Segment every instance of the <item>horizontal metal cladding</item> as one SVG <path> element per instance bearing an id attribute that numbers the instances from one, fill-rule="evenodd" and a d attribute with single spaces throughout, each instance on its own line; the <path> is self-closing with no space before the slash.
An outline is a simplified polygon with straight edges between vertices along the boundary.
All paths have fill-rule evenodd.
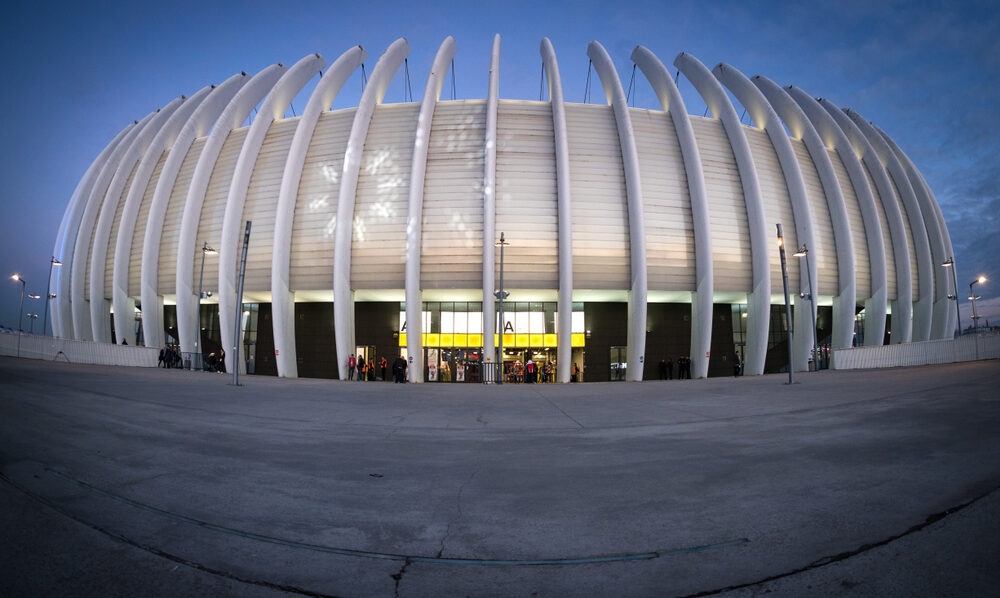
<path id="1" fill-rule="evenodd" d="M 504 250 L 505 268 L 505 286 L 509 288 L 542 289 L 558 289 L 558 234 L 556 173 L 554 139 L 551 105 L 547 102 L 499 100 L 497 117 L 496 231 L 506 233 L 506 240 L 512 243 Z M 499 249 L 496 258 L 499 264 Z"/>
<path id="2" fill-rule="evenodd" d="M 856 293 L 856 299 L 863 300 L 871 296 L 871 269 L 866 234 L 858 199 L 846 169 L 838 153 L 834 150 L 828 150 L 843 196 L 850 225 L 855 257 Z"/>
<path id="3" fill-rule="evenodd" d="M 884 245 L 886 249 L 887 296 L 889 300 L 895 300 L 897 297 L 897 280 L 894 254 L 892 240 L 885 208 L 885 201 L 895 201 L 895 198 L 883 198 L 879 192 L 874 179 L 866 163 L 862 160 L 861 164 L 864 171 L 873 195 L 880 220 L 881 229 Z"/>
<path id="4" fill-rule="evenodd" d="M 569 146 L 571 194 L 571 215 L 573 243 L 573 286 L 577 289 L 629 289 L 631 279 L 628 210 L 621 150 L 615 118 L 611 107 L 606 105 L 566 104 L 565 108 Z"/>
<path id="5" fill-rule="evenodd" d="M 198 225 L 197 242 L 199 248 L 204 241 L 216 249 L 220 246 L 223 221 L 228 194 L 237 161 L 249 128 L 245 127 L 230 132 L 217 159 L 207 187 Z M 217 258 L 205 259 L 203 290 L 217 292 L 219 267 Z M 201 265 L 201 254 L 193 248 L 180 248 L 180 251 L 192 251 L 193 274 L 192 287 L 196 289 Z"/>
<path id="6" fill-rule="evenodd" d="M 329 290 L 333 288 L 334 237 L 338 195 L 347 143 L 356 108 L 326 112 L 321 115 L 311 139 L 304 163 L 295 206 L 290 254 L 289 282 L 291 290 Z"/>
<path id="7" fill-rule="evenodd" d="M 414 140 L 420 104 L 415 103 L 378 105 L 374 112 L 364 148 L 356 193 L 351 252 L 351 289 L 400 289 L 405 287 L 405 253 L 408 192 Z"/>
<path id="8" fill-rule="evenodd" d="M 161 155 L 152 173 L 140 203 L 131 244 L 128 273 L 128 284 L 127 291 L 129 296 L 137 298 L 140 294 L 140 283 L 143 243 L 153 196 L 169 152 L 165 151 Z"/>
<path id="9" fill-rule="evenodd" d="M 181 221 L 188 192 L 195 168 L 208 138 L 200 138 L 193 141 L 183 161 L 171 191 L 161 234 L 157 276 L 157 294 L 162 295 L 173 295 L 176 289 L 176 262 L 180 232 Z"/>
<path id="10" fill-rule="evenodd" d="M 429 140 L 425 177 L 422 215 L 421 286 L 426 289 L 453 288 L 479 289 L 482 285 L 483 202 L 484 147 L 486 119 L 486 102 L 481 100 L 439 102 L 435 109 Z"/>
<path id="11" fill-rule="evenodd" d="M 802 175 L 813 219 L 814 241 L 810 251 L 816 251 L 817 272 L 814 279 L 817 294 L 821 296 L 835 296 L 839 294 L 839 280 L 835 239 L 830 211 L 817 170 L 804 143 L 800 140 L 792 139 L 792 144 Z"/>
<path id="12" fill-rule="evenodd" d="M 105 263 L 97 266 L 103 268 L 105 284 L 104 297 L 110 299 L 110 294 L 115 246 L 114 241 L 120 221 L 124 200 L 127 195 L 139 164 L 137 160 L 131 167 L 131 171 L 119 197 L 114 199 L 115 213 L 108 242 L 109 250 L 105 258 Z M 91 272 L 95 266 L 93 262 L 93 252 L 97 226 L 95 226 L 92 232 L 90 241 L 88 245 L 87 262 L 84 293 L 84 298 L 89 300 L 91 285 Z M 105 202 L 110 198 L 105 197 Z"/>
<path id="13" fill-rule="evenodd" d="M 289 118 L 272 123 L 258 154 L 248 188 L 240 229 L 244 229 L 242 222 L 253 221 L 247 252 L 244 288 L 247 292 L 270 292 L 272 256 L 277 200 L 288 152 L 299 118 Z M 236 255 L 238 269 L 239 251 Z"/>
<path id="14" fill-rule="evenodd" d="M 923 226 L 923 222 L 914 222 L 905 208 L 900 191 L 894 179 L 890 174 L 889 179 L 892 185 L 896 201 L 903 216 L 903 222 L 907 239 L 908 252 L 910 260 L 912 296 L 915 303 L 920 296 L 919 291 L 919 272 L 917 268 L 917 257 L 914 238 L 912 230 L 914 224 L 918 226 Z"/>
<path id="15" fill-rule="evenodd" d="M 709 212 L 709 223 L 712 242 L 714 281 L 714 292 L 749 292 L 752 288 L 752 271 L 748 219 L 741 182 L 733 153 L 720 120 L 691 116 L 691 122 L 702 161 Z"/>
<path id="16" fill-rule="evenodd" d="M 785 241 L 792 249 L 801 246 L 796 230 L 795 221 L 787 186 L 777 155 L 767 133 L 762 129 L 744 127 L 745 133 L 756 167 L 763 201 L 766 229 L 768 235 L 776 234 L 776 224 L 781 222 Z M 771 294 L 782 294 L 784 287 L 779 252 L 771 250 L 768 254 L 770 266 Z M 787 260 L 787 273 L 791 292 L 799 289 L 801 259 Z M 776 246 L 769 243 L 769 249 Z"/>
<path id="17" fill-rule="evenodd" d="M 647 239 L 647 259 L 648 291 L 696 291 L 694 234 L 688 183 L 679 142 L 671 117 L 667 112 L 632 108 L 630 112 L 637 148 L 643 194 L 644 222 Z"/>

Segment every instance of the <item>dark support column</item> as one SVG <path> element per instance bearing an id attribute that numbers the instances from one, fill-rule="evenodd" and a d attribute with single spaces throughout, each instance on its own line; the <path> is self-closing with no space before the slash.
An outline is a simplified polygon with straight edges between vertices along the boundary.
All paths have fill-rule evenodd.
<path id="1" fill-rule="evenodd" d="M 333 305 L 330 301 L 323 303 L 294 303 L 296 352 L 299 377 L 318 378 L 337 378 L 337 357 L 334 339 L 334 318 Z"/>
<path id="2" fill-rule="evenodd" d="M 690 350 L 691 318 L 691 305 L 687 303 L 649 303 L 647 314 L 647 330 L 646 359 L 644 371 L 644 380 L 659 380 L 659 364 L 661 360 L 671 360 L 674 364 L 674 376 L 677 376 L 677 360 L 682 356 L 686 356 Z"/>

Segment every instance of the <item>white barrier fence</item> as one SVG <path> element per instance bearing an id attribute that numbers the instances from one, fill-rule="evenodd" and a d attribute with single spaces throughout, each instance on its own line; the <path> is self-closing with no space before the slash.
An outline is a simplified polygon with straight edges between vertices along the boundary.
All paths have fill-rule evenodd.
<path id="1" fill-rule="evenodd" d="M 851 369 L 867 369 L 912 366 L 969 361 L 1000 358 L 1000 334 L 970 334 L 957 339 L 907 343 L 836 350 L 832 352 L 832 369 L 846 370 Z"/>
<path id="2" fill-rule="evenodd" d="M 72 363 L 142 367 L 156 367 L 160 351 L 156 348 L 139 347 L 63 339 L 22 333 L 20 340 L 19 356 L 23 358 L 66 361 Z M 18 355 L 18 333 L 1 333 L 0 338 L 0 355 L 14 356 Z"/>

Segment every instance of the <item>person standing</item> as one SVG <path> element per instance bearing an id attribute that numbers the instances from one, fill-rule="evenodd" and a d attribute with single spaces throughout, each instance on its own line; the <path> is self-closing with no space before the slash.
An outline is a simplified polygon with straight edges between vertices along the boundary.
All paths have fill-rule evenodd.
<path id="1" fill-rule="evenodd" d="M 355 370 L 357 363 L 354 354 L 350 354 L 347 362 L 348 368 L 348 380 L 353 382 L 354 378 Z"/>
<path id="2" fill-rule="evenodd" d="M 218 359 L 218 371 L 223 374 L 227 373 L 225 361 L 225 356 L 226 354 L 224 348 L 220 348 Z"/>
<path id="3" fill-rule="evenodd" d="M 397 356 L 393 363 L 392 370 L 395 383 L 403 383 L 405 379 L 406 361 L 402 356 Z"/>
<path id="4" fill-rule="evenodd" d="M 356 361 L 356 365 L 358 373 L 358 381 L 365 381 L 366 369 L 366 364 L 363 356 L 359 354 Z"/>
<path id="5" fill-rule="evenodd" d="M 385 356 L 382 356 L 379 363 L 381 372 L 381 381 L 387 381 L 386 375 L 387 363 Z"/>
<path id="6" fill-rule="evenodd" d="M 166 359 L 165 361 L 166 353 L 165 355 L 166 350 L 166 346 L 160 349 L 159 354 L 158 363 L 158 367 L 166 367 Z"/>
<path id="7" fill-rule="evenodd" d="M 666 361 L 662 358 L 658 365 L 659 375 L 659 380 L 666 380 L 666 374 L 667 370 Z"/>

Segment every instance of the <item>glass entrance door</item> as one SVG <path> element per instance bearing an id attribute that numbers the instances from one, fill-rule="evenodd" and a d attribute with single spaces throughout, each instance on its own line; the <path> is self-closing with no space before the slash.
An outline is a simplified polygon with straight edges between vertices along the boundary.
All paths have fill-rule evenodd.
<path id="1" fill-rule="evenodd" d="M 355 354 L 359 363 L 357 374 L 359 381 L 375 381 L 376 354 L 374 346 L 357 346 Z M 364 368 L 360 367 L 362 358 L 364 363 Z"/>
<path id="2" fill-rule="evenodd" d="M 622 381 L 626 379 L 627 361 L 627 346 L 612 346 L 610 349 L 609 361 L 610 359 L 610 381 Z"/>

